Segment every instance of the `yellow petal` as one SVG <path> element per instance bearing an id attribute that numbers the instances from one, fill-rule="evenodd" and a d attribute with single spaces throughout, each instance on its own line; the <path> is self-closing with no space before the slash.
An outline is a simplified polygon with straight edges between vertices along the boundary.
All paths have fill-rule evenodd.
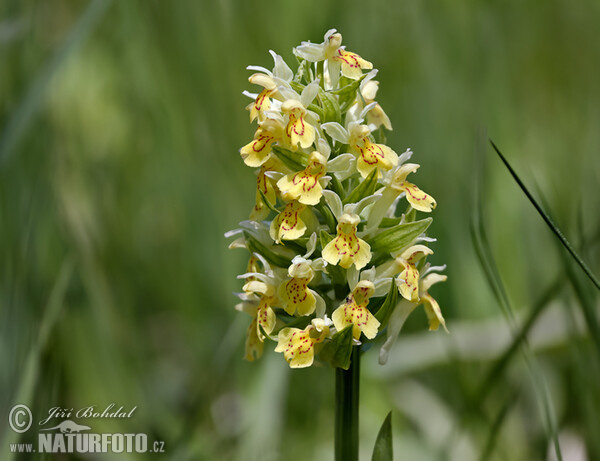
<path id="1" fill-rule="evenodd" d="M 362 69 L 372 69 L 372 63 L 365 60 L 356 54 L 342 49 L 338 49 L 337 54 L 331 59 L 341 62 L 341 70 L 343 75 L 351 79 L 359 79 L 362 75 Z"/>
<path id="2" fill-rule="evenodd" d="M 431 212 L 436 206 L 436 202 L 434 198 L 427 194 L 423 191 L 413 184 L 408 182 L 404 182 L 403 189 L 406 193 L 406 197 L 411 206 L 417 210 L 425 212 Z"/>
<path id="3" fill-rule="evenodd" d="M 305 121 L 303 115 L 298 115 L 290 114 L 290 119 L 286 129 L 287 136 L 289 137 L 291 145 L 295 147 L 299 144 L 303 148 L 308 148 L 314 143 L 315 137 L 315 128 L 309 123 Z"/>
<path id="4" fill-rule="evenodd" d="M 325 157 L 315 150 L 309 158 L 307 167 L 302 171 L 286 175 L 279 180 L 277 184 L 282 196 L 286 200 L 298 200 L 300 203 L 308 205 L 316 205 L 322 196 L 323 189 L 318 180 L 325 175 L 327 161 Z"/>
<path id="5" fill-rule="evenodd" d="M 353 337 L 358 340 L 362 331 L 369 340 L 376 336 L 380 323 L 370 312 L 365 306 L 359 306 L 353 300 L 343 304 L 335 310 L 332 316 L 333 323 L 339 332 L 349 325 L 353 325 Z"/>
<path id="6" fill-rule="evenodd" d="M 429 321 L 429 330 L 434 331 L 438 329 L 440 324 L 442 325 L 444 329 L 448 332 L 445 321 L 438 303 L 434 298 L 427 294 L 422 297 L 424 304 L 425 311 Z"/>
<path id="7" fill-rule="evenodd" d="M 275 350 L 277 352 L 283 352 L 285 360 L 288 362 L 291 368 L 303 368 L 311 366 L 314 360 L 314 349 L 315 339 L 310 337 L 310 331 L 313 326 L 309 326 L 304 331 L 296 328 L 285 328 L 281 330 L 278 336 L 278 344 Z"/>
<path id="8" fill-rule="evenodd" d="M 337 236 L 330 242 L 325 247 L 322 252 L 322 257 L 330 264 L 335 265 L 339 263 L 340 267 L 348 268 L 353 264 L 359 269 L 363 268 L 371 259 L 372 256 L 369 244 L 363 240 L 358 238 L 356 234 L 356 228 L 361 219 L 355 214 L 343 214 L 339 220 L 337 228 Z"/>
<path id="9" fill-rule="evenodd" d="M 265 336 L 264 337 L 263 331 L 268 335 L 272 332 L 275 326 L 276 321 L 276 317 L 274 312 L 269 304 L 269 299 L 263 297 L 257 309 L 257 335 L 260 340 L 264 340 Z"/>
<path id="10" fill-rule="evenodd" d="M 406 263 L 403 270 L 395 281 L 401 295 L 406 299 L 413 302 L 417 302 L 419 299 L 418 285 L 419 281 L 419 273 L 414 265 Z"/>
<path id="11" fill-rule="evenodd" d="M 309 279 L 303 278 L 292 278 L 292 279 L 282 284 L 281 295 L 285 302 L 284 305 L 284 309 L 289 314 L 293 316 L 297 310 L 299 315 L 303 316 L 312 314 L 315 310 L 316 306 L 316 299 L 312 292 L 308 288 L 307 284 Z"/>
<path id="12" fill-rule="evenodd" d="M 269 97 L 272 93 L 272 91 L 267 89 L 263 89 L 259 94 L 254 102 L 249 106 L 250 110 L 250 122 L 252 122 L 261 114 L 270 109 L 270 101 Z"/>
<path id="13" fill-rule="evenodd" d="M 247 335 L 245 343 L 245 354 L 244 358 L 249 361 L 253 361 L 258 359 L 262 356 L 263 352 L 264 344 L 258 336 L 257 332 L 258 330 L 256 316 L 252 321 L 247 330 Z"/>
<path id="14" fill-rule="evenodd" d="M 285 208 L 272 222 L 270 228 L 270 236 L 276 243 L 280 243 L 282 239 L 289 240 L 294 240 L 301 237 L 306 232 L 306 224 L 299 218 L 300 213 L 305 209 L 304 205 L 296 201 L 292 201 L 287 204 Z"/>
<path id="15" fill-rule="evenodd" d="M 271 152 L 271 145 L 274 140 L 273 136 L 263 133 L 259 130 L 255 139 L 240 149 L 240 154 L 243 159 L 245 164 L 251 167 L 259 167 L 267 161 Z"/>
<path id="16" fill-rule="evenodd" d="M 373 294 L 375 290 L 373 283 L 368 281 L 360 281 L 353 291 L 347 298 L 345 302 L 336 309 L 332 315 L 332 319 L 335 326 L 339 332 L 349 325 L 353 325 L 353 337 L 358 340 L 361 332 L 370 340 L 376 336 L 380 323 L 371 313 L 367 307 L 370 298 Z"/>
<path id="17" fill-rule="evenodd" d="M 382 144 L 376 144 L 371 142 L 367 139 L 362 146 L 357 146 L 360 153 L 357 162 L 357 169 L 362 177 L 366 178 L 374 168 L 379 168 L 379 175 L 381 178 L 381 170 L 389 170 L 398 164 L 398 155 L 390 148 Z"/>

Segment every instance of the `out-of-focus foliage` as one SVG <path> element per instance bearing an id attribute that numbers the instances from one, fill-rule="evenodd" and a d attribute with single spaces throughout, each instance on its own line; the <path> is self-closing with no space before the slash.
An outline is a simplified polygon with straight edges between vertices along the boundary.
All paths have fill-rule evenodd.
<path id="1" fill-rule="evenodd" d="M 423 167 L 419 184 L 440 203 L 431 232 L 441 242 L 433 246 L 440 261 L 448 262 L 449 281 L 436 291 L 451 333 L 423 333 L 425 314 L 411 316 L 386 367 L 378 367 L 374 351 L 364 355 L 361 410 L 361 445 L 366 460 L 384 416 L 393 408 L 395 453 L 399 459 L 476 459 L 482 454 L 498 460 L 554 459 L 543 402 L 550 402 L 564 459 L 577 459 L 577 452 L 587 452 L 588 459 L 600 458 L 600 358 L 582 320 L 584 304 L 598 312 L 598 293 L 577 270 L 487 146 L 486 135 L 491 136 L 534 192 L 543 195 L 556 222 L 596 274 L 600 273 L 600 156 L 600 7 L 594 1 L 466 1 L 346 2 L 306 0 L 302 2 L 182 1 L 4 1 L 0 5 L 0 414 L 6 415 L 16 402 L 28 403 L 39 421 L 51 407 L 116 406 L 139 407 L 131 420 L 97 420 L 93 428 L 105 432 L 147 432 L 151 439 L 166 440 L 164 459 L 225 460 L 329 459 L 332 452 L 333 374 L 324 367 L 292 372 L 271 352 L 255 365 L 242 361 L 245 318 L 233 312 L 236 273 L 243 271 L 245 254 L 227 251 L 224 235 L 254 203 L 252 180 L 237 151 L 253 137 L 244 107 L 248 63 L 271 66 L 270 48 L 292 62 L 291 48 L 302 40 L 320 41 L 325 30 L 337 27 L 349 48 L 377 63 L 381 88 L 378 97 L 395 126 L 387 141 L 398 153 L 411 146 Z M 514 335 L 483 275 L 469 231 L 478 179 L 482 185 L 482 212 L 490 247 L 520 326 L 556 282 L 558 287 L 533 324 L 527 347 L 536 367 L 528 368 L 520 352 L 514 353 L 481 400 L 479 389 Z M 18 439 L 1 418 L 0 449 Z"/>

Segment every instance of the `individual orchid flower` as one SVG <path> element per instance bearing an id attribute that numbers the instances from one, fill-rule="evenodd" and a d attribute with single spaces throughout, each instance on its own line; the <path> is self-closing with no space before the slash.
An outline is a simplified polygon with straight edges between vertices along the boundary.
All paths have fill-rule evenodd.
<path id="1" fill-rule="evenodd" d="M 274 162 L 271 157 L 267 162 L 262 165 L 260 171 L 258 172 L 256 181 L 257 185 L 255 205 L 250 214 L 250 219 L 257 221 L 264 219 L 268 216 L 270 209 L 265 203 L 263 196 L 272 204 L 276 204 L 277 192 L 272 179 L 266 175 L 266 173 L 276 167 L 277 162 Z"/>
<path id="2" fill-rule="evenodd" d="M 355 118 L 365 118 L 368 125 L 372 132 L 383 125 L 387 130 L 392 131 L 391 121 L 380 105 L 375 100 L 379 86 L 379 82 L 373 80 L 378 71 L 374 69 L 360 82 L 360 94 L 363 98 L 357 98 L 356 103 L 349 109 L 349 113 L 353 114 Z M 363 109 L 366 105 L 369 109 L 362 117 L 354 115 Z"/>
<path id="3" fill-rule="evenodd" d="M 323 191 L 323 187 L 320 181 L 326 173 L 327 165 L 327 161 L 325 157 L 315 150 L 309 157 L 307 167 L 302 171 L 284 176 L 276 183 L 284 200 L 297 200 L 301 203 L 307 205 L 316 205 L 320 201 Z"/>
<path id="4" fill-rule="evenodd" d="M 316 318 L 303 330 L 296 328 L 283 328 L 278 335 L 278 344 L 274 352 L 283 352 L 285 359 L 291 368 L 303 368 L 311 366 L 314 360 L 314 348 L 316 344 L 325 340 L 329 336 L 331 320 L 324 318 Z"/>
<path id="5" fill-rule="evenodd" d="M 308 284 L 313 280 L 315 272 L 312 266 L 311 261 L 299 256 L 292 261 L 292 265 L 288 269 L 288 274 L 290 278 L 282 283 L 279 288 L 279 296 L 282 301 L 282 306 L 289 315 L 293 315 L 297 312 L 301 316 L 311 315 L 317 309 L 317 315 L 322 316 L 325 311 L 325 304 L 322 298 L 314 291 L 309 288 Z"/>
<path id="6" fill-rule="evenodd" d="M 357 270 L 363 268 L 371 259 L 371 252 L 369 244 L 357 236 L 357 227 L 361 217 L 355 214 L 344 213 L 338 220 L 337 231 L 337 236 L 332 240 L 323 248 L 322 255 L 323 259 L 330 264 L 335 265 L 339 264 L 342 267 L 347 269 L 354 264 Z"/>
<path id="7" fill-rule="evenodd" d="M 417 210 L 425 212 L 431 212 L 436 206 L 436 202 L 434 198 L 424 192 L 415 185 L 407 181 L 406 180 L 407 175 L 416 171 L 420 165 L 408 163 L 401 166 L 393 172 L 392 179 L 389 188 L 395 191 L 396 195 L 404 192 L 409 203 Z"/>
<path id="8" fill-rule="evenodd" d="M 281 240 L 295 240 L 301 237 L 305 232 L 307 228 L 306 225 L 300 216 L 301 212 L 305 210 L 306 206 L 295 200 L 286 204 L 284 209 L 272 222 L 270 228 L 270 237 L 277 243 L 281 243 Z"/>
<path id="9" fill-rule="evenodd" d="M 291 89 L 285 93 L 286 99 L 281 106 L 281 112 L 288 115 L 289 120 L 285 129 L 286 135 L 293 150 L 297 148 L 298 144 L 303 148 L 308 148 L 315 142 L 316 136 L 316 131 L 313 125 L 317 123 L 317 118 L 316 114 L 310 113 L 307 109 L 317 95 L 319 86 L 318 81 L 315 81 L 305 87 L 300 95 Z"/>
<path id="10" fill-rule="evenodd" d="M 436 202 L 434 198 L 424 192 L 415 185 L 407 181 L 406 178 L 409 173 L 414 172 L 419 168 L 419 164 L 406 163 L 402 163 L 412 157 L 412 151 L 409 149 L 399 157 L 398 166 L 388 174 L 387 178 L 385 178 L 386 186 L 381 190 L 382 198 L 374 206 L 369 217 L 367 229 L 371 230 L 377 227 L 385 215 L 398 198 L 404 193 L 408 202 L 414 209 L 425 212 L 431 212 L 436 206 Z"/>
<path id="11" fill-rule="evenodd" d="M 349 325 L 352 325 L 352 332 L 354 339 L 359 340 L 362 331 L 366 338 L 371 339 L 376 336 L 380 323 L 367 308 L 369 301 L 375 290 L 375 286 L 372 282 L 364 280 L 359 282 L 351 293 L 346 299 L 332 314 L 332 319 L 337 331 L 340 331 Z"/>
<path id="12" fill-rule="evenodd" d="M 257 335 L 260 340 L 264 342 L 265 334 L 269 335 L 273 330 L 275 326 L 276 318 L 275 314 L 272 308 L 277 301 L 275 287 L 269 283 L 257 280 L 251 280 L 245 284 L 243 288 L 244 292 L 248 292 L 253 293 L 259 297 L 258 304 L 256 308 L 257 331 Z"/>
<path id="13" fill-rule="evenodd" d="M 293 72 L 281 57 L 271 50 L 269 50 L 274 60 L 274 67 L 272 72 L 260 66 L 248 66 L 247 70 L 255 70 L 259 71 L 249 77 L 249 82 L 263 87 L 263 90 L 257 95 L 244 91 L 244 95 L 251 97 L 254 101 L 246 107 L 250 112 L 250 122 L 253 122 L 257 117 L 259 121 L 263 121 L 266 117 L 264 113 L 271 108 L 271 97 L 278 97 L 278 87 L 289 88 L 289 83 L 293 77 Z"/>
<path id="14" fill-rule="evenodd" d="M 254 140 L 244 146 L 240 150 L 240 154 L 247 166 L 254 167 L 259 167 L 265 163 L 270 157 L 272 144 L 283 137 L 285 128 L 280 120 L 276 118 L 268 118 L 260 123 L 259 127 L 255 133 Z"/>
<path id="15" fill-rule="evenodd" d="M 428 268 L 423 271 L 424 275 L 421 279 L 419 285 L 419 294 L 420 302 L 415 303 L 402 299 L 395 308 L 390 317 L 387 332 L 387 338 L 380 350 L 379 359 L 379 363 L 383 365 L 387 362 L 389 354 L 408 316 L 421 304 L 423 304 L 428 320 L 430 331 L 436 331 L 441 324 L 447 333 L 448 331 L 438 303 L 428 292 L 431 286 L 436 283 L 446 281 L 447 276 L 432 272 L 435 270 L 443 270 L 446 266 Z"/>
<path id="16" fill-rule="evenodd" d="M 398 156 L 391 148 L 383 144 L 378 144 L 371 141 L 370 136 L 371 130 L 367 125 L 361 124 L 360 121 L 348 123 L 348 128 L 342 127 L 338 122 L 330 122 L 322 124 L 322 128 L 335 140 L 343 144 L 348 144 L 352 153 L 357 156 L 356 168 L 364 179 L 376 168 L 378 169 L 378 177 L 382 177 L 380 172 L 390 170 L 398 164 Z"/>
<path id="17" fill-rule="evenodd" d="M 310 62 L 326 61 L 328 74 L 333 88 L 337 87 L 339 79 L 340 71 L 345 77 L 356 80 L 362 76 L 362 69 L 372 69 L 372 63 L 363 59 L 357 54 L 345 50 L 345 47 L 341 46 L 343 36 L 334 29 L 331 29 L 325 34 L 323 43 L 319 44 L 315 44 L 308 42 L 302 42 L 302 44 L 294 49 L 294 53 L 298 56 Z"/>
<path id="18" fill-rule="evenodd" d="M 419 272 L 416 266 L 417 262 L 424 257 L 434 253 L 431 249 L 423 245 L 415 245 L 406 249 L 401 255 L 396 258 L 395 263 L 397 266 L 402 267 L 402 270 L 396 279 L 396 284 L 401 295 L 406 299 L 410 301 L 415 302 L 419 300 Z"/>

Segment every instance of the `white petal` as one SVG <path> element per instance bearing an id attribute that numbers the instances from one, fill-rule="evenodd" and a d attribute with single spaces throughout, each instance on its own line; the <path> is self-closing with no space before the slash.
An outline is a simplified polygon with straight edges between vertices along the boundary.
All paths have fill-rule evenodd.
<path id="1" fill-rule="evenodd" d="M 308 258 L 312 255 L 316 248 L 317 240 L 317 235 L 314 231 L 308 240 L 306 248 L 307 252 L 304 256 L 304 258 Z"/>
<path id="2" fill-rule="evenodd" d="M 416 306 L 416 304 L 403 300 L 395 308 L 390 317 L 387 332 L 387 339 L 380 349 L 379 362 L 382 366 L 387 362 L 390 350 L 393 346 L 402 327 L 410 314 Z"/>
<path id="3" fill-rule="evenodd" d="M 364 119 L 369 111 L 373 109 L 377 104 L 376 102 L 373 102 L 364 107 L 359 116 L 360 119 Z"/>
<path id="4" fill-rule="evenodd" d="M 271 50 L 268 50 L 272 56 L 274 60 L 274 64 L 273 75 L 282 79 L 287 82 L 291 81 L 293 77 L 293 72 L 290 68 L 285 62 L 282 57 Z"/>
<path id="5" fill-rule="evenodd" d="M 315 312 L 317 318 L 322 318 L 326 313 L 326 304 L 322 297 L 317 293 L 313 290 L 309 289 L 310 292 L 314 295 L 316 302 Z"/>
<path id="6" fill-rule="evenodd" d="M 354 155 L 348 153 L 344 153 L 327 162 L 327 171 L 336 173 L 338 172 L 342 172 L 352 169 L 356 159 Z M 354 171 L 351 172 L 354 173 Z"/>
<path id="7" fill-rule="evenodd" d="M 337 122 L 328 122 L 321 125 L 325 132 L 335 140 L 343 144 L 347 144 L 349 140 L 349 136 L 348 131 Z"/>
<path id="8" fill-rule="evenodd" d="M 247 66 L 246 69 L 249 70 L 261 72 L 271 76 L 273 75 L 271 71 L 261 66 Z"/>
<path id="9" fill-rule="evenodd" d="M 314 44 L 307 42 L 303 42 L 303 44 L 297 47 L 293 50 L 294 54 L 310 62 L 316 62 L 321 61 L 325 59 L 325 49 L 323 44 Z"/>
<path id="10" fill-rule="evenodd" d="M 326 266 L 327 266 L 327 262 L 322 258 L 318 258 L 312 261 L 312 266 L 315 271 L 324 271 Z"/>
<path id="11" fill-rule="evenodd" d="M 245 89 L 242 93 L 243 95 L 248 97 L 254 100 L 258 97 L 258 94 L 256 93 L 251 93 L 246 90 Z"/>
<path id="12" fill-rule="evenodd" d="M 324 190 L 323 195 L 334 216 L 338 219 L 342 216 L 343 212 L 343 207 L 342 202 L 339 196 L 334 192 L 330 190 Z"/>
<path id="13" fill-rule="evenodd" d="M 224 233 L 224 237 L 227 238 L 229 238 L 235 235 L 237 235 L 243 233 L 243 230 L 241 229 L 234 229 Z"/>
<path id="14" fill-rule="evenodd" d="M 359 272 L 356 268 L 354 264 L 347 269 L 347 274 L 348 284 L 351 291 L 353 291 L 359 281 Z"/>
<path id="15" fill-rule="evenodd" d="M 327 140 L 322 137 L 320 137 L 317 142 L 318 150 L 326 159 L 329 159 L 331 153 L 331 149 L 327 141 Z"/>
<path id="16" fill-rule="evenodd" d="M 312 82 L 304 88 L 300 97 L 300 100 L 303 106 L 306 108 L 311 104 L 317 95 L 319 87 L 319 81 L 317 80 Z"/>
<path id="17" fill-rule="evenodd" d="M 364 89 L 371 80 L 377 75 L 378 71 L 377 69 L 373 69 L 366 75 L 362 81 L 361 80 L 360 87 L 361 93 L 363 93 L 363 97 L 367 98 L 363 92 Z M 374 95 L 373 94 L 373 98 L 368 98 L 370 99 L 374 99 Z"/>
<path id="18" fill-rule="evenodd" d="M 341 65 L 338 61 L 334 61 L 330 59 L 328 59 L 326 65 L 329 82 L 330 89 L 336 89 L 339 82 Z"/>
<path id="19" fill-rule="evenodd" d="M 380 194 L 375 194 L 368 196 L 359 201 L 356 205 L 354 211 L 355 214 L 360 214 L 365 207 L 375 202 L 381 198 L 383 196 Z"/>
<path id="20" fill-rule="evenodd" d="M 374 278 L 376 273 L 376 269 L 377 268 L 373 267 L 371 269 L 362 271 L 360 279 L 361 281 L 365 280 L 369 281 L 374 282 Z"/>
<path id="21" fill-rule="evenodd" d="M 379 279 L 374 282 L 375 287 L 375 291 L 373 295 L 374 297 L 383 296 L 387 295 L 390 289 L 390 283 L 391 285 L 393 279 L 390 277 L 386 278 L 383 278 Z"/>

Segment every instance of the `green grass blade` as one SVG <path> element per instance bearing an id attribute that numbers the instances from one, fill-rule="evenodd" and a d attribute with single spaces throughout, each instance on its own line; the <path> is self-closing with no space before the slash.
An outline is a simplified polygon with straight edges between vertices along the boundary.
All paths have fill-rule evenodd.
<path id="1" fill-rule="evenodd" d="M 521 189 L 546 223 L 582 269 L 598 289 L 600 289 L 600 283 L 597 278 L 583 260 L 575 251 L 570 243 L 548 215 L 537 202 L 514 170 L 492 140 L 490 140 L 491 145 Z"/>

